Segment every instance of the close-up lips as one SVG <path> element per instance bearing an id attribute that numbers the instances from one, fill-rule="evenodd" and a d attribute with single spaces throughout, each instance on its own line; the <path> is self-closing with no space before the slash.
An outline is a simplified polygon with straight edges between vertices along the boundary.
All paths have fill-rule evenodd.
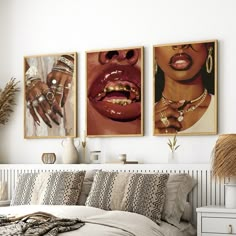
<path id="1" fill-rule="evenodd" d="M 179 71 L 181 71 L 188 70 L 192 65 L 192 59 L 189 55 L 185 53 L 180 53 L 182 54 L 178 53 L 180 54 L 175 54 L 175 55 L 171 57 L 169 64 L 170 65 L 172 69 Z"/>
<path id="2" fill-rule="evenodd" d="M 108 118 L 117 121 L 131 121 L 140 118 L 141 114 L 141 73 L 139 69 L 133 66 L 127 65 L 122 65 L 112 64 L 109 68 L 102 71 L 96 78 L 93 82 L 88 92 L 88 97 L 90 101 L 93 106 L 99 113 Z"/>

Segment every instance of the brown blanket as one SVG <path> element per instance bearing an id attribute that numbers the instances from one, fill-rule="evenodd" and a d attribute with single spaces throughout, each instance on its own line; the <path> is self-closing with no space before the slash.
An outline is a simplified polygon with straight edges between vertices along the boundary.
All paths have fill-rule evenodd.
<path id="1" fill-rule="evenodd" d="M 66 232 L 78 229 L 84 225 L 85 223 L 78 219 L 69 219 L 59 218 L 47 213 L 43 212 L 36 212 L 31 214 L 30 214 L 19 217 L 4 218 L 0 218 L 0 235 L 8 236 L 12 235 L 19 236 L 23 235 L 46 236 L 54 236 L 60 234 L 58 233 Z"/>

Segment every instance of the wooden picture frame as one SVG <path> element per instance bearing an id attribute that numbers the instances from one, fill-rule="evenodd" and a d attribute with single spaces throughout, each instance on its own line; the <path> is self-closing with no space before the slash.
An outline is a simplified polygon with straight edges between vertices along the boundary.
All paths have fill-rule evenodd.
<path id="1" fill-rule="evenodd" d="M 154 45 L 153 48 L 153 76 L 154 80 L 153 119 L 153 136 L 164 135 L 204 135 L 217 134 L 217 40 L 208 40 L 202 41 Z"/>
<path id="2" fill-rule="evenodd" d="M 28 139 L 39 138 L 55 138 L 76 137 L 77 133 L 77 97 L 77 55 L 74 51 L 67 53 L 63 53 L 43 55 L 27 56 L 24 57 L 24 81 L 25 79 L 24 88 L 24 138 Z"/>
<path id="3" fill-rule="evenodd" d="M 87 137 L 110 136 L 143 136 L 143 47 L 128 47 L 130 48 L 106 49 L 86 52 L 87 74 L 87 117 Z"/>

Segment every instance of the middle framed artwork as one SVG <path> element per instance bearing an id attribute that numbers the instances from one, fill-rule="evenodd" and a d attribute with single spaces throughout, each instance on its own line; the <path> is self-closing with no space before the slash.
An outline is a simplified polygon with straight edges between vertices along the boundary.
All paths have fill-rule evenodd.
<path id="1" fill-rule="evenodd" d="M 103 50 L 86 52 L 87 74 L 87 136 L 93 137 L 100 136 L 143 136 L 143 47 L 129 47 L 131 48 L 108 49 Z"/>

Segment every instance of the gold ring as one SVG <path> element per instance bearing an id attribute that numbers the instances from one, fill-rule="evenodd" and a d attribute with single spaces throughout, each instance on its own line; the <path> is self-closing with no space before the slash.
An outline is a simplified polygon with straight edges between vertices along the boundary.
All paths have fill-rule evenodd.
<path id="1" fill-rule="evenodd" d="M 38 97 L 38 101 L 41 102 L 43 102 L 45 99 L 44 95 L 42 95 Z"/>
<path id="2" fill-rule="evenodd" d="M 66 89 L 70 89 L 72 85 L 71 83 L 68 83 L 67 86 L 65 86 Z"/>
<path id="3" fill-rule="evenodd" d="M 47 113 L 49 116 L 52 112 L 52 110 L 50 109 L 49 110 L 48 108 Z"/>
<path id="4" fill-rule="evenodd" d="M 57 80 L 55 79 L 54 79 L 50 82 L 54 85 L 57 84 Z"/>
<path id="5" fill-rule="evenodd" d="M 59 85 L 56 89 L 56 91 L 62 92 L 63 90 L 64 89 L 60 86 L 59 88 Z"/>
<path id="6" fill-rule="evenodd" d="M 182 111 L 178 111 L 179 113 L 179 117 L 177 119 L 179 122 L 183 121 L 184 117 L 184 112 Z"/>
<path id="7" fill-rule="evenodd" d="M 54 100 L 54 94 L 52 92 L 48 91 L 46 94 L 46 99 L 51 102 Z"/>
<path id="8" fill-rule="evenodd" d="M 37 107 L 39 105 L 38 100 L 33 100 L 32 102 L 32 106 L 35 107 Z"/>
<path id="9" fill-rule="evenodd" d="M 169 125 L 169 121 L 165 114 L 165 112 L 160 112 L 160 119 L 162 123 L 163 123 L 165 127 L 168 127 Z"/>

